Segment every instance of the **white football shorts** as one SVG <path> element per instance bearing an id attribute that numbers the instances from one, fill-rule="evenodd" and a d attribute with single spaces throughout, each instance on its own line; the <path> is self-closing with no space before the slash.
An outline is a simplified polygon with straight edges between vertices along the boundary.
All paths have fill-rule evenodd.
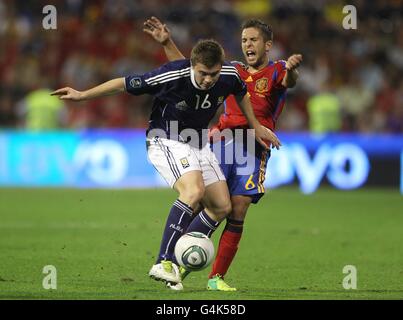
<path id="1" fill-rule="evenodd" d="M 147 149 L 148 157 L 150 161 L 156 169 L 167 182 L 170 187 L 172 188 L 177 180 L 185 173 L 196 170 L 201 171 L 205 186 L 207 186 L 218 181 L 225 181 L 225 177 L 221 169 L 218 161 L 213 152 L 212 152 L 208 143 L 201 149 L 191 146 L 188 144 L 174 140 L 156 137 L 151 139 L 147 139 Z"/>

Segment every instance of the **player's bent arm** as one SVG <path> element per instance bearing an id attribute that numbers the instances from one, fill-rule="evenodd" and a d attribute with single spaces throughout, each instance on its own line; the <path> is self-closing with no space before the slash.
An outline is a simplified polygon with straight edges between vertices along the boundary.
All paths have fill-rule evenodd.
<path id="1" fill-rule="evenodd" d="M 240 97 L 235 96 L 235 97 L 240 108 L 242 112 L 246 118 L 251 129 L 256 129 L 261 126 L 260 125 L 259 121 L 256 119 L 248 94 L 246 94 L 240 100 Z"/>
<path id="2" fill-rule="evenodd" d="M 169 61 L 173 61 L 183 59 L 185 59 L 185 57 L 177 47 L 173 40 L 170 37 L 169 39 L 165 45 L 163 45 L 164 51 Z"/>
<path id="3" fill-rule="evenodd" d="M 221 104 L 218 108 L 214 116 L 209 123 L 209 128 L 213 128 L 214 127 L 218 124 L 220 116 L 223 114 L 224 110 L 224 104 Z"/>
<path id="4" fill-rule="evenodd" d="M 162 45 L 165 53 L 169 61 L 173 61 L 183 59 L 185 59 L 184 55 L 181 52 L 177 47 L 173 40 L 172 40 L 170 31 L 166 25 L 162 23 L 159 19 L 153 16 L 154 17 L 148 18 L 144 24 L 143 31 L 151 36 L 154 40 Z"/>
<path id="5" fill-rule="evenodd" d="M 264 140 L 269 141 L 272 146 L 278 149 L 281 145 L 281 143 L 275 134 L 270 130 L 259 123 L 254 114 L 250 100 L 247 94 L 241 99 L 237 98 L 238 105 L 245 116 L 247 120 L 250 127 L 255 130 L 255 135 L 256 139 L 264 148 L 269 149 L 270 146 Z"/>
<path id="6" fill-rule="evenodd" d="M 292 69 L 294 70 L 287 70 L 287 71 L 282 81 L 282 85 L 287 88 L 293 88 L 296 84 L 299 74 L 297 69 Z"/>
<path id="7" fill-rule="evenodd" d="M 301 63 L 302 61 L 302 55 L 300 54 L 294 54 L 290 56 L 286 62 L 286 73 L 282 81 L 282 85 L 287 88 L 291 88 L 295 86 L 298 78 L 298 73 L 297 69 Z"/>
<path id="8" fill-rule="evenodd" d="M 125 91 L 125 78 L 121 77 L 123 78 L 118 78 L 108 81 L 93 88 L 89 89 L 85 91 L 78 91 L 69 87 L 62 88 L 55 91 L 50 94 L 52 95 L 57 95 L 61 100 L 65 100 L 80 101 L 92 99 L 104 96 L 113 95 Z"/>
<path id="9" fill-rule="evenodd" d="M 112 95 L 125 91 L 125 78 L 121 77 L 123 78 L 117 78 L 106 82 L 102 84 L 90 89 L 83 92 L 82 93 L 82 99 L 85 100 L 96 98 L 98 97 Z"/>

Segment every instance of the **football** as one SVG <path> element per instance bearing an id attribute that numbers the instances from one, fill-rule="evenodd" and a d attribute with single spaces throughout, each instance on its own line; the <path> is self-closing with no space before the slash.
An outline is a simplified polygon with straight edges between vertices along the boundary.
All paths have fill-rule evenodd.
<path id="1" fill-rule="evenodd" d="M 174 253 L 178 263 L 188 271 L 199 271 L 207 267 L 211 262 L 214 256 L 214 246 L 212 241 L 205 234 L 198 232 L 191 232 L 185 234 L 178 240 L 176 244 Z"/>

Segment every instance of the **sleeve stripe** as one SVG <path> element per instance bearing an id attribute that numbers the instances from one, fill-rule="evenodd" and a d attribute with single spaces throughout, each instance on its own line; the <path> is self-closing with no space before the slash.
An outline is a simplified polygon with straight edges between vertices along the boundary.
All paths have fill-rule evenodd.
<path id="1" fill-rule="evenodd" d="M 150 81 L 146 80 L 146 83 L 149 85 L 157 85 L 155 84 L 166 82 L 165 80 L 171 80 L 174 76 L 176 80 L 177 79 L 181 77 L 185 77 L 190 75 L 190 71 L 189 71 L 182 73 L 178 73 L 170 75 L 165 76 L 161 78 L 159 78 L 155 80 Z"/>
<path id="2" fill-rule="evenodd" d="M 147 84 L 152 86 L 163 83 L 171 81 L 190 76 L 190 72 L 186 74 L 177 75 L 173 75 L 164 79 L 155 81 L 148 83 Z"/>
<path id="3" fill-rule="evenodd" d="M 239 77 L 240 76 L 239 73 L 232 71 L 223 70 L 219 73 L 222 74 L 224 73 L 229 74 L 233 74 Z"/>
<path id="4" fill-rule="evenodd" d="M 223 70 L 233 70 L 237 72 L 239 71 L 234 67 L 227 66 L 223 66 L 222 69 Z"/>
<path id="5" fill-rule="evenodd" d="M 175 75 L 191 71 L 189 66 L 188 68 L 166 72 L 147 79 L 145 79 L 146 84 L 147 83 L 160 80 L 160 78 L 164 78 L 168 76 Z"/>
<path id="6" fill-rule="evenodd" d="M 174 77 L 176 78 L 174 79 L 178 79 L 177 76 L 187 76 L 190 72 L 190 67 L 180 70 L 171 71 L 169 72 L 163 73 L 159 75 L 145 79 L 145 82 L 150 85 L 154 85 L 158 83 L 167 82 L 163 80 L 175 80 L 171 78 Z M 226 72 L 230 73 L 233 72 L 239 79 L 239 75 L 238 72 L 236 68 L 231 66 L 223 66 L 221 73 Z"/>

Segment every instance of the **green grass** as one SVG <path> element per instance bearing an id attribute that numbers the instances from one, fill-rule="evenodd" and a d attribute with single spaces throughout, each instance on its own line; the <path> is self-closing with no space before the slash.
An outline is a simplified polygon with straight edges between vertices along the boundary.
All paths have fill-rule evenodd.
<path id="1" fill-rule="evenodd" d="M 240 289 L 234 293 L 209 292 L 205 290 L 208 269 L 190 275 L 184 283 L 184 292 L 170 292 L 161 283 L 149 279 L 147 274 L 155 259 L 167 213 L 176 196 L 172 190 L 77 190 L 55 189 L 0 189 L 0 299 L 230 299 L 403 299 L 403 197 L 395 191 L 374 189 L 346 192 L 324 189 L 310 196 L 301 195 L 296 188 L 271 190 L 258 205 L 252 207 L 248 215 L 240 248 L 225 280 Z M 345 265 L 355 265 L 358 271 L 358 290 L 344 290 L 341 284 L 346 275 L 341 272 Z M 41 286 L 45 275 L 41 272 L 45 265 L 54 265 L 57 269 L 57 290 L 46 290 Z M 216 244 L 222 229 L 223 224 L 213 237 Z"/>

